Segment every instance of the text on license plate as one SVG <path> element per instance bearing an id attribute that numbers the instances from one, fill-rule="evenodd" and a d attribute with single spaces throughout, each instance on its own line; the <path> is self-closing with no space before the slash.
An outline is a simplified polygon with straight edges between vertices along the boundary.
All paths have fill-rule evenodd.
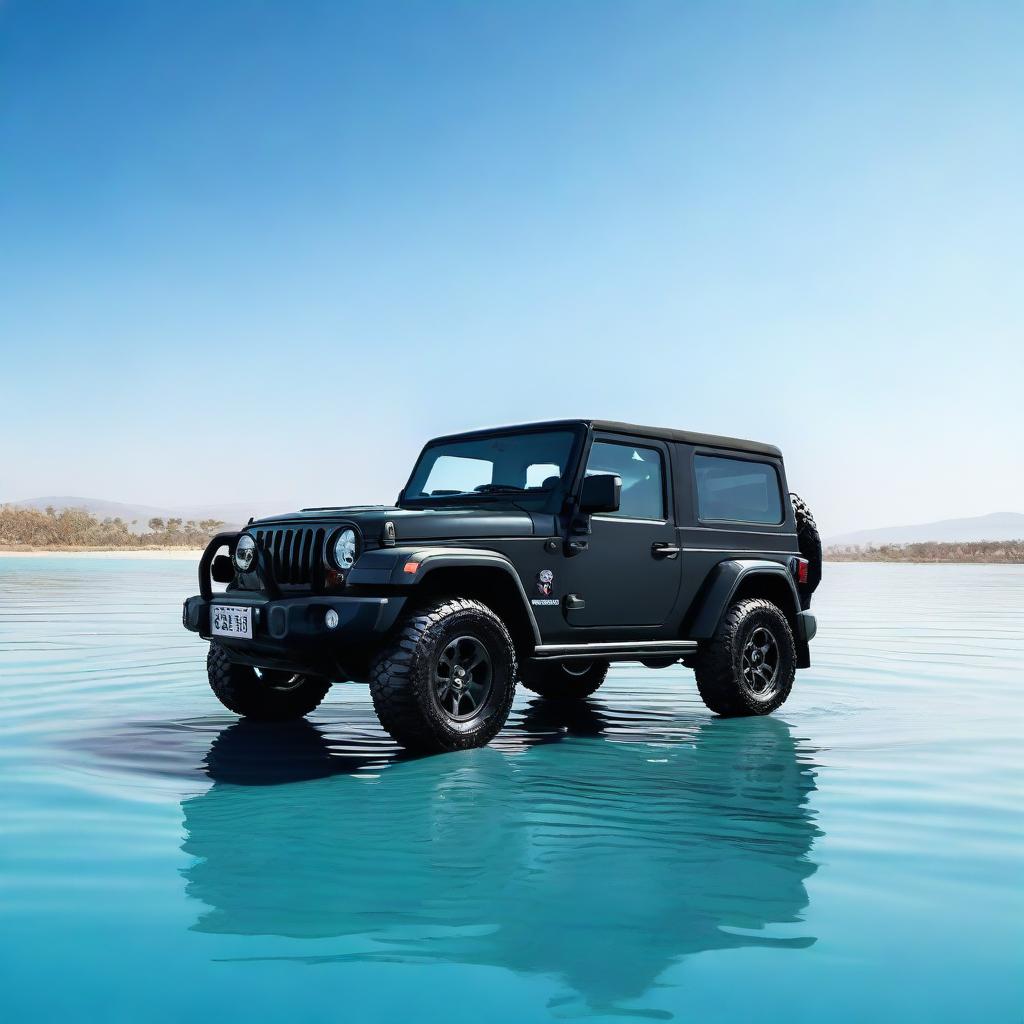
<path id="1" fill-rule="evenodd" d="M 211 609 L 211 634 L 216 635 L 252 639 L 252 631 L 251 608 L 243 606 L 213 605 Z"/>

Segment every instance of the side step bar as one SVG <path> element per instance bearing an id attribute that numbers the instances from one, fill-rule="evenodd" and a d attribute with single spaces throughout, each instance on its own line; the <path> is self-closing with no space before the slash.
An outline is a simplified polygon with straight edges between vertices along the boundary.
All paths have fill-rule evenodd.
<path id="1" fill-rule="evenodd" d="M 597 659 L 615 661 L 657 659 L 669 657 L 681 658 L 697 651 L 698 645 L 695 641 L 620 641 L 614 642 L 571 644 L 553 644 L 537 645 L 532 658 L 539 660 L 558 661 L 577 659 Z"/>

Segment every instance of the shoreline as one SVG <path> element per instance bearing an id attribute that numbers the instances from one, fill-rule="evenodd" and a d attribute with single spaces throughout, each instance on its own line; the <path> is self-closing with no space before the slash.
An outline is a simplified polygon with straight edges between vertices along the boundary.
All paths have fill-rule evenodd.
<path id="1" fill-rule="evenodd" d="M 124 548 L 109 549 L 97 548 L 42 548 L 20 549 L 10 548 L 0 549 L 0 558 L 33 558 L 52 557 L 133 559 L 156 560 L 191 560 L 198 561 L 204 550 L 174 547 L 161 548 L 147 547 L 138 549 Z"/>
<path id="2" fill-rule="evenodd" d="M 1018 559 L 978 559 L 904 558 L 879 558 L 875 559 L 863 558 L 848 558 L 824 557 L 824 564 L 860 564 L 883 565 L 1022 565 L 1024 562 Z"/>
<path id="3" fill-rule="evenodd" d="M 56 557 L 99 559 L 186 560 L 199 561 L 204 549 L 195 549 L 175 547 L 146 547 L 142 548 L 28 548 L 24 549 L 8 548 L 0 549 L 0 558 L 33 558 Z M 1024 563 L 1010 560 L 958 559 L 902 559 L 830 558 L 826 556 L 824 560 L 826 564 L 852 563 L 886 565 L 1019 565 Z"/>

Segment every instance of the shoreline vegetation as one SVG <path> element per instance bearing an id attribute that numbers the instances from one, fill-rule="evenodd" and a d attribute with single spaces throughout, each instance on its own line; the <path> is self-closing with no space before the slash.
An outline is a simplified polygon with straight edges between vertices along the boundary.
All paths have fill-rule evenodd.
<path id="1" fill-rule="evenodd" d="M 30 559 L 59 557 L 73 559 L 194 561 L 198 562 L 202 555 L 202 549 L 193 549 L 176 547 L 154 548 L 51 548 L 13 548 L 0 546 L 0 559 Z"/>
<path id="2" fill-rule="evenodd" d="M 0 554 L 42 555 L 50 553 L 96 555 L 104 554 L 158 556 L 162 554 L 182 557 L 199 555 L 214 534 L 226 526 L 219 520 L 192 520 L 153 518 L 146 522 L 146 532 L 132 532 L 137 522 L 128 523 L 119 518 L 100 519 L 83 509 L 73 508 L 40 510 L 0 504 Z M 1024 563 L 1024 539 L 1000 541 L 958 542 L 929 542 L 875 545 L 832 545 L 824 550 L 825 561 L 847 562 L 950 563 Z"/>
<path id="3" fill-rule="evenodd" d="M 58 512 L 53 507 L 43 510 L 0 504 L 0 551 L 10 553 L 83 552 L 200 551 L 205 548 L 212 536 L 225 527 L 222 521 L 209 519 L 199 521 L 157 517 L 147 520 L 145 532 L 134 532 L 132 528 L 138 526 L 137 521 L 127 522 L 120 518 L 108 518 L 101 520 L 84 509 L 67 507 Z"/>
<path id="4" fill-rule="evenodd" d="M 825 548 L 824 555 L 825 561 L 842 562 L 946 563 L 980 564 L 984 563 L 1007 564 L 1024 563 L 1024 540 L 949 542 L 927 542 L 875 545 L 836 545 Z"/>

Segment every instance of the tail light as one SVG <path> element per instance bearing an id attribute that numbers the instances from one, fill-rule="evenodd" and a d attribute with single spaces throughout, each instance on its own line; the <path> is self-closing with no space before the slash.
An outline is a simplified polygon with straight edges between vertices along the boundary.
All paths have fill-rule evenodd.
<path id="1" fill-rule="evenodd" d="M 795 569 L 794 576 L 798 584 L 805 584 L 808 582 L 809 568 L 809 560 L 802 558 L 795 558 Z"/>

